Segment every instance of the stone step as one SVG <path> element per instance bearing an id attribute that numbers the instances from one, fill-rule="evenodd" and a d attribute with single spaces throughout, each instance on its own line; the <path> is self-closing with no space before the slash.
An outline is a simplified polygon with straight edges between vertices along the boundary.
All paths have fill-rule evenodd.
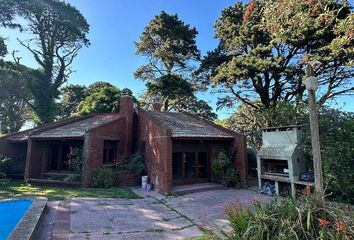
<path id="1" fill-rule="evenodd" d="M 172 192 L 172 194 L 177 195 L 181 195 L 199 192 L 202 192 L 216 190 L 221 190 L 225 188 L 220 184 L 214 183 L 202 183 L 200 184 L 196 184 L 182 185 L 173 187 Z"/>
<path id="2" fill-rule="evenodd" d="M 60 180 L 43 179 L 35 179 L 31 178 L 26 180 L 26 182 L 30 183 L 45 184 L 61 185 L 76 186 L 80 186 L 81 184 L 81 182 L 72 182 Z"/>

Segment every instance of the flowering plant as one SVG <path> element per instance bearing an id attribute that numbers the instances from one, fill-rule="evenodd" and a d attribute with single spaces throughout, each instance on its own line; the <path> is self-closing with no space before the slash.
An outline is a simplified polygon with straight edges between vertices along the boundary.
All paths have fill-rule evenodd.
<path id="1" fill-rule="evenodd" d="M 336 203 L 326 201 L 315 194 L 306 194 L 298 199 L 291 198 L 281 199 L 274 199 L 266 203 L 262 203 L 258 202 L 253 205 L 255 211 L 247 211 L 237 204 L 232 204 L 227 207 L 226 211 L 233 231 L 228 235 L 229 239 L 267 239 L 271 240 L 286 239 L 293 239 L 324 240 L 328 239 L 339 240 L 349 240 L 354 239 L 354 230 L 353 213 L 350 209 Z"/>

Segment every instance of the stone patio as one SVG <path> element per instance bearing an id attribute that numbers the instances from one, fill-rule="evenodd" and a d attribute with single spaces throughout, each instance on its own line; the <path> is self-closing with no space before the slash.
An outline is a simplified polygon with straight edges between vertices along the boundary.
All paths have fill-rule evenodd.
<path id="1" fill-rule="evenodd" d="M 58 210 L 57 217 L 52 230 L 48 229 L 48 223 L 42 230 L 47 232 L 52 231 L 52 239 L 167 239 L 183 239 L 198 236 L 202 233 L 200 229 L 209 229 L 217 232 L 222 229 L 228 231 L 228 224 L 225 213 L 225 207 L 233 202 L 237 202 L 245 207 L 249 207 L 254 200 L 266 201 L 270 198 L 252 191 L 243 189 L 239 190 L 232 189 L 226 190 L 218 190 L 188 194 L 176 197 L 171 196 L 167 197 L 152 191 L 148 191 L 133 187 L 133 191 L 144 198 L 131 200 L 113 199 L 76 198 L 64 201 L 58 204 L 54 204 Z M 40 239 L 50 239 L 47 234 L 42 233 Z M 55 213 L 51 213 L 49 217 L 53 217 Z"/>

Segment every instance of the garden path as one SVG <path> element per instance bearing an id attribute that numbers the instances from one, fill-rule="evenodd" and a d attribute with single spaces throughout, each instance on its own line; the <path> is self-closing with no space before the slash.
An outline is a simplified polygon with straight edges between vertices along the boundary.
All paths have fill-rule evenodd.
<path id="1" fill-rule="evenodd" d="M 54 223 L 52 239 L 145 239 L 183 239 L 198 236 L 202 233 L 200 229 L 221 230 L 229 231 L 228 223 L 226 219 L 225 207 L 235 202 L 239 203 L 242 207 L 250 207 L 253 201 L 268 201 L 270 198 L 251 190 L 241 189 L 215 190 L 211 191 L 188 194 L 181 196 L 165 196 L 152 191 L 148 191 L 137 188 L 132 188 L 133 192 L 145 198 L 141 199 L 86 198 L 74 198 L 70 200 L 63 201 L 59 206 L 56 222 L 60 223 L 56 227 Z"/>

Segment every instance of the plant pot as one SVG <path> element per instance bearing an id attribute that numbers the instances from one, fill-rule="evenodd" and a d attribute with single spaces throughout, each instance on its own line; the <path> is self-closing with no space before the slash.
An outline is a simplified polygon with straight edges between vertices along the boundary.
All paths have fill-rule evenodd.
<path id="1" fill-rule="evenodd" d="M 150 191 L 153 189 L 153 185 L 151 184 L 146 184 L 146 188 L 149 192 Z"/>

